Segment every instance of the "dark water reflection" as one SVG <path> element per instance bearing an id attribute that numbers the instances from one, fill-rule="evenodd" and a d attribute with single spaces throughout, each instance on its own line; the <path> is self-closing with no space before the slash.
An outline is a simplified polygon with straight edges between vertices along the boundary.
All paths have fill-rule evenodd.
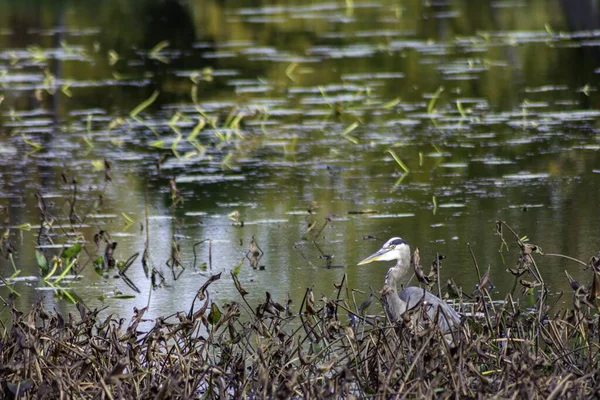
<path id="1" fill-rule="evenodd" d="M 72 226 L 87 242 L 80 279 L 65 283 L 91 307 L 110 306 L 109 311 L 126 316 L 148 302 L 151 285 L 137 260 L 127 274 L 142 292 L 132 300 L 112 299 L 116 292 L 135 294 L 121 279 L 98 277 L 89 261 L 104 253 L 93 244 L 94 233 L 106 229 L 118 243 L 116 257 L 123 261 L 146 246 L 144 190 L 149 192 L 149 247 L 151 264 L 166 276 L 165 286 L 151 292 L 151 317 L 187 308 L 209 271 L 192 268 L 194 242 L 211 239 L 213 272 L 227 271 L 215 286 L 217 303 L 239 299 L 227 272 L 243 259 L 240 279 L 254 303 L 268 291 L 281 300 L 288 294 L 299 304 L 305 289 L 313 285 L 316 294 L 330 296 L 345 272 L 350 286 L 367 292 L 380 287 L 386 266 L 355 267 L 356 262 L 376 249 L 389 237 L 399 235 L 420 248 L 424 263 L 438 252 L 448 256 L 441 273 L 470 291 L 477 281 L 466 243 L 471 243 L 481 266 L 492 265 L 491 277 L 499 295 L 511 289 L 515 279 L 504 270 L 514 262 L 516 249 L 500 258 L 500 240 L 494 233 L 495 220 L 503 219 L 547 252 L 565 254 L 585 260 L 599 251 L 600 183 L 598 80 L 600 69 L 600 17 L 592 2 L 474 2 L 350 2 L 288 2 L 124 1 L 93 2 L 11 1 L 0 3 L 0 141 L 0 202 L 5 234 L 16 251 L 14 261 L 24 281 L 15 285 L 21 296 L 14 301 L 21 308 L 41 297 L 58 310 L 73 310 L 65 300 L 56 300 L 41 282 L 35 254 L 40 214 L 35 193 L 41 193 L 55 219 L 50 238 L 58 246 L 76 239 L 68 222 L 72 187 L 61 178 L 77 179 L 76 213 L 85 220 Z M 586 282 L 590 277 L 575 264 L 551 257 L 538 260 L 553 293 L 570 290 L 563 270 Z M 263 251 L 264 271 L 251 269 L 244 255 L 253 236 Z M 175 242 L 186 270 L 176 282 L 167 263 Z M 173 209 L 169 179 L 176 176 L 183 202 Z M 129 113 L 157 90 L 157 100 L 133 118 Z M 209 261 L 208 242 L 197 247 L 198 264 Z M 14 273 L 11 261 L 2 257 L 0 267 L 4 278 Z M 104 157 L 111 163 L 112 182 L 105 184 Z M 389 152 L 391 148 L 411 172 L 405 173 Z M 49 258 L 60 253 L 60 247 L 44 249 Z M 244 227 L 228 216 L 237 210 Z M 334 255 L 329 270 L 324 255 Z M 522 296 L 525 303 L 534 303 L 534 296 Z M 9 290 L 0 287 L 0 295 L 6 299 Z M 355 214 L 370 208 L 377 214 Z M 33 230 L 16 228 L 29 222 Z"/>

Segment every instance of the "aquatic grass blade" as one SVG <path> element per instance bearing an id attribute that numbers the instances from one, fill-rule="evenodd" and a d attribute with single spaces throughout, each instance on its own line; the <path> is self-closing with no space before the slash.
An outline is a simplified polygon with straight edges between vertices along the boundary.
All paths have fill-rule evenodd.
<path id="1" fill-rule="evenodd" d="M 385 151 L 389 153 L 390 153 L 399 166 L 402 168 L 405 173 L 409 173 L 410 171 L 409 169 L 399 157 L 392 149 L 389 149 Z"/>
<path id="2" fill-rule="evenodd" d="M 401 99 L 397 97 L 397 98 L 394 99 L 388 102 L 384 103 L 382 107 L 387 110 L 391 109 L 397 105 L 401 102 Z"/>
<path id="3" fill-rule="evenodd" d="M 440 86 L 433 95 L 429 101 L 427 107 L 427 113 L 431 115 L 433 112 L 436 103 L 441 93 L 443 92 L 444 88 Z"/>
<path id="4" fill-rule="evenodd" d="M 138 114 L 147 108 L 154 103 L 154 101 L 158 98 L 159 94 L 159 91 L 154 91 L 150 97 L 142 102 L 137 106 L 130 112 L 130 116 L 131 118 L 135 118 Z"/>
<path id="5" fill-rule="evenodd" d="M 22 137 L 23 141 L 27 144 L 32 147 L 36 150 L 40 150 L 44 147 L 41 144 L 30 139 L 23 134 Z"/>
<path id="6" fill-rule="evenodd" d="M 163 40 L 154 46 L 149 52 L 149 57 L 158 61 L 162 63 L 167 64 L 169 63 L 169 59 L 164 56 L 161 52 L 164 49 L 170 45 L 169 41 L 165 40 Z"/>

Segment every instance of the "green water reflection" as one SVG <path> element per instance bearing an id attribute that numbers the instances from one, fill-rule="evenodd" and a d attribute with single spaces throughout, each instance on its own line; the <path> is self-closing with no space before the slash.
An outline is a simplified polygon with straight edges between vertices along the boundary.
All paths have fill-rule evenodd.
<path id="1" fill-rule="evenodd" d="M 0 202 L 5 231 L 22 277 L 40 277 L 35 254 L 40 216 L 36 194 L 41 192 L 55 221 L 50 236 L 54 244 L 72 242 L 68 220 L 74 177 L 77 181 L 76 212 L 85 220 L 72 226 L 87 241 L 80 279 L 69 283 L 90 308 L 108 305 L 110 311 L 125 316 L 148 303 L 151 286 L 138 260 L 127 274 L 142 292 L 132 300 L 111 299 L 115 292 L 134 293 L 121 279 L 99 277 L 89 261 L 105 252 L 93 243 L 94 233 L 106 229 L 118 243 L 116 258 L 123 260 L 145 248 L 145 188 L 149 194 L 149 247 L 151 264 L 166 276 L 165 285 L 150 294 L 151 317 L 187 308 L 209 271 L 191 268 L 194 243 L 210 238 L 213 272 L 228 271 L 244 259 L 239 278 L 255 302 L 268 291 L 281 300 L 288 294 L 299 303 L 306 288 L 313 285 L 316 294 L 330 296 L 346 272 L 349 286 L 366 292 L 380 288 L 386 265 L 354 266 L 390 237 L 400 235 L 420 249 L 424 264 L 438 252 L 448 256 L 442 271 L 443 282 L 450 277 L 470 292 L 477 281 L 466 243 L 471 243 L 481 266 L 492 265 L 491 278 L 499 294 L 511 289 L 515 278 L 504 271 L 515 261 L 516 252 L 499 257 L 500 240 L 493 232 L 496 219 L 502 219 L 547 251 L 586 260 L 598 251 L 600 178 L 598 78 L 600 71 L 600 18 L 592 2 L 503 1 L 383 2 L 289 2 L 135 1 L 7 1 L 0 3 Z M 570 290 L 563 270 L 586 282 L 590 274 L 563 259 L 545 258 L 538 260 L 553 293 Z M 14 285 L 21 295 L 14 303 L 20 308 L 42 297 L 60 311 L 73 309 L 66 301 L 54 299 L 44 284 L 34 280 Z M 214 300 L 221 302 L 239 299 L 227 272 L 215 286 Z M 264 271 L 252 270 L 244 257 L 253 236 L 263 251 Z M 173 253 L 173 242 L 180 246 L 181 263 L 188 267 L 176 281 L 166 263 Z M 174 176 L 184 201 L 173 208 L 169 180 Z M 133 119 L 130 112 L 157 90 L 157 100 Z M 207 241 L 197 247 L 198 264 L 210 260 Z M 8 278 L 14 270 L 10 259 L 0 260 L 2 275 Z M 110 161 L 112 182 L 105 183 L 103 159 Z M 405 173 L 387 149 L 392 149 L 411 172 Z M 227 217 L 237 210 L 244 227 Z M 354 214 L 365 209 L 377 210 L 378 214 Z M 49 257 L 60 252 L 52 248 L 44 250 Z M 30 222 L 32 231 L 15 228 Z M 518 294 L 529 305 L 535 298 Z M 135 222 L 127 225 L 122 212 Z M 333 256 L 330 270 L 325 255 Z"/>

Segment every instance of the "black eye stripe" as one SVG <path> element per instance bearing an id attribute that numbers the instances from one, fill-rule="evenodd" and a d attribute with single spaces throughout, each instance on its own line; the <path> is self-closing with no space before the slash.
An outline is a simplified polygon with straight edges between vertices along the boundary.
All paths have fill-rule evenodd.
<path id="1" fill-rule="evenodd" d="M 399 246 L 397 245 L 407 244 L 407 243 L 404 239 L 400 238 L 395 238 L 389 242 L 390 247 L 392 245 Z"/>

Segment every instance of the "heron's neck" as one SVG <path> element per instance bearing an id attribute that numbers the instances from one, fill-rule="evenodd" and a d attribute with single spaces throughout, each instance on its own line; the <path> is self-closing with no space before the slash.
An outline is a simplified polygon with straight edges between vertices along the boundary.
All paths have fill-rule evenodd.
<path id="1" fill-rule="evenodd" d="M 384 284 L 394 291 L 397 291 L 397 287 L 398 281 L 401 277 L 399 271 L 396 267 L 394 267 L 389 269 L 385 277 Z"/>
<path id="2" fill-rule="evenodd" d="M 397 283 L 404 274 L 402 270 L 396 266 L 392 268 L 390 268 L 385 278 L 384 287 L 382 291 L 384 307 L 390 319 L 393 321 L 399 320 L 406 310 L 406 304 L 399 296 L 397 290 Z"/>
<path id="3" fill-rule="evenodd" d="M 407 258 L 405 257 L 398 259 L 396 265 L 388 270 L 388 272 L 386 275 L 384 283 L 395 290 L 397 286 L 399 280 L 405 275 L 408 270 L 410 266 L 410 256 Z"/>
<path id="4" fill-rule="evenodd" d="M 410 251 L 407 251 L 397 262 L 395 266 L 389 269 L 385 277 L 383 293 L 384 306 L 389 316 L 392 320 L 398 320 L 402 314 L 406 311 L 406 304 L 399 296 L 397 290 L 398 281 L 404 276 L 410 267 Z"/>

